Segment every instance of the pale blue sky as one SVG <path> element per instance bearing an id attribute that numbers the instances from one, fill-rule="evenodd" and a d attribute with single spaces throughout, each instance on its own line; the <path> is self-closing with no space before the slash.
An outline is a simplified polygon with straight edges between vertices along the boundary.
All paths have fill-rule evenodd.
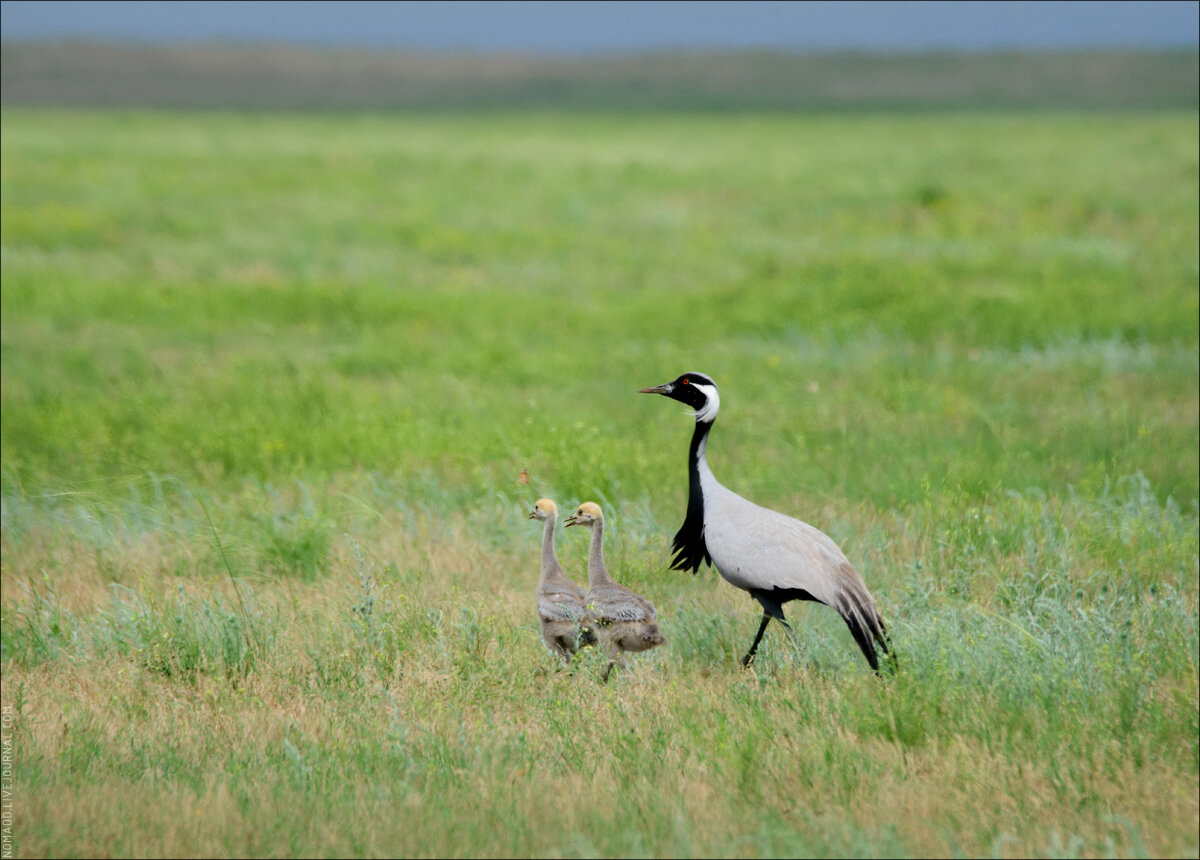
<path id="1" fill-rule="evenodd" d="M 442 50 L 584 53 L 689 48 L 697 49 L 766 48 L 801 50 L 852 48 L 867 50 L 1138 47 L 1196 47 L 1200 28 L 1200 2 L 1022 2 L 718 2 L 621 2 L 533 2 L 526 0 L 475 2 L 270 2 L 215 0 L 166 2 L 5 0 L 0 5 L 0 37 L 7 41 L 75 38 L 148 42 L 211 40 Z"/>

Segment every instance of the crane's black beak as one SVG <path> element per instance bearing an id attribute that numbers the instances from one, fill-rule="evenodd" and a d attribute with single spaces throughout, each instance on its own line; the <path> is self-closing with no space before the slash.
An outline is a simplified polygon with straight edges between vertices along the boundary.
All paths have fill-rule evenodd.
<path id="1" fill-rule="evenodd" d="M 638 393 L 649 393 L 660 394 L 669 396 L 674 388 L 674 383 L 665 383 L 657 386 L 640 389 Z"/>

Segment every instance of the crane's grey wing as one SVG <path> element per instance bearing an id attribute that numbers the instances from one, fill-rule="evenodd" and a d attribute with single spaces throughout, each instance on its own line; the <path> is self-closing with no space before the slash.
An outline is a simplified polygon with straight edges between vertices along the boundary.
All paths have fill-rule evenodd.
<path id="1" fill-rule="evenodd" d="M 773 614 L 780 611 L 780 601 L 795 597 L 796 590 L 833 608 L 841 615 L 873 669 L 878 669 L 878 661 L 873 642 L 877 642 L 886 653 L 889 649 L 884 634 L 884 627 L 874 600 L 861 577 L 830 538 L 809 524 L 753 504 L 730 492 L 717 493 L 719 502 L 711 519 L 706 509 L 705 541 L 715 566 L 731 584 L 749 591 L 758 598 L 766 612 Z"/>
<path id="2" fill-rule="evenodd" d="M 706 511 L 705 538 L 714 563 L 723 576 L 736 586 L 749 590 L 795 589 L 806 591 L 817 600 L 838 608 L 838 595 L 848 587 L 865 592 L 861 579 L 832 539 L 816 528 L 799 520 L 754 504 L 728 491 L 716 497 Z"/>

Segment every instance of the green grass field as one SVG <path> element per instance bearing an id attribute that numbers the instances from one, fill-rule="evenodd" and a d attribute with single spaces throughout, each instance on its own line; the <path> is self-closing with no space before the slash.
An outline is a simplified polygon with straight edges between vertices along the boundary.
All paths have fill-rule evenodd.
<path id="1" fill-rule="evenodd" d="M 2 702 L 12 753 L 12 856 L 1194 856 L 1200 851 L 1198 286 L 1197 113 L 794 116 L 675 114 L 332 115 L 4 110 L 2 118 Z M 804 654 L 772 628 L 751 671 L 738 664 L 759 620 L 755 603 L 706 568 L 696 577 L 668 570 L 670 537 L 684 516 L 689 419 L 676 404 L 635 393 L 689 369 L 714 375 L 723 395 L 708 459 L 727 486 L 828 531 L 863 574 L 893 632 L 902 670 L 887 681 L 872 676 L 836 614 L 812 603 L 788 605 Z M 542 647 L 533 612 L 540 528 L 525 515 L 543 494 L 566 508 L 591 498 L 606 507 L 609 567 L 656 604 L 668 643 L 601 685 L 602 656 L 589 652 L 570 675 Z M 582 581 L 587 540 L 574 528 L 558 537 L 564 567 Z"/>

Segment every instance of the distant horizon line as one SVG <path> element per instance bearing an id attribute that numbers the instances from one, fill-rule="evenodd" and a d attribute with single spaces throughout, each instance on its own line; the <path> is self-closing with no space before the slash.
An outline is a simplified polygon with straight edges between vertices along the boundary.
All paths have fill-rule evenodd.
<path id="1" fill-rule="evenodd" d="M 741 55 L 825 56 L 829 55 L 916 56 L 977 56 L 1027 54 L 1031 55 L 1107 53 L 1172 54 L 1188 53 L 1200 56 L 1200 45 L 1179 45 L 1120 43 L 1088 45 L 1042 46 L 1001 45 L 985 47 L 938 46 L 913 47 L 740 45 L 724 47 L 700 45 L 560 50 L 534 48 L 426 47 L 400 44 L 392 46 L 369 44 L 220 37 L 160 39 L 71 36 L 67 37 L 0 37 L 0 47 L 36 47 L 69 46 L 163 49 L 218 47 L 235 48 L 290 48 L 330 53 L 389 54 L 402 53 L 445 56 L 526 57 L 598 59 L 616 57 L 669 55 L 716 56 Z"/>

